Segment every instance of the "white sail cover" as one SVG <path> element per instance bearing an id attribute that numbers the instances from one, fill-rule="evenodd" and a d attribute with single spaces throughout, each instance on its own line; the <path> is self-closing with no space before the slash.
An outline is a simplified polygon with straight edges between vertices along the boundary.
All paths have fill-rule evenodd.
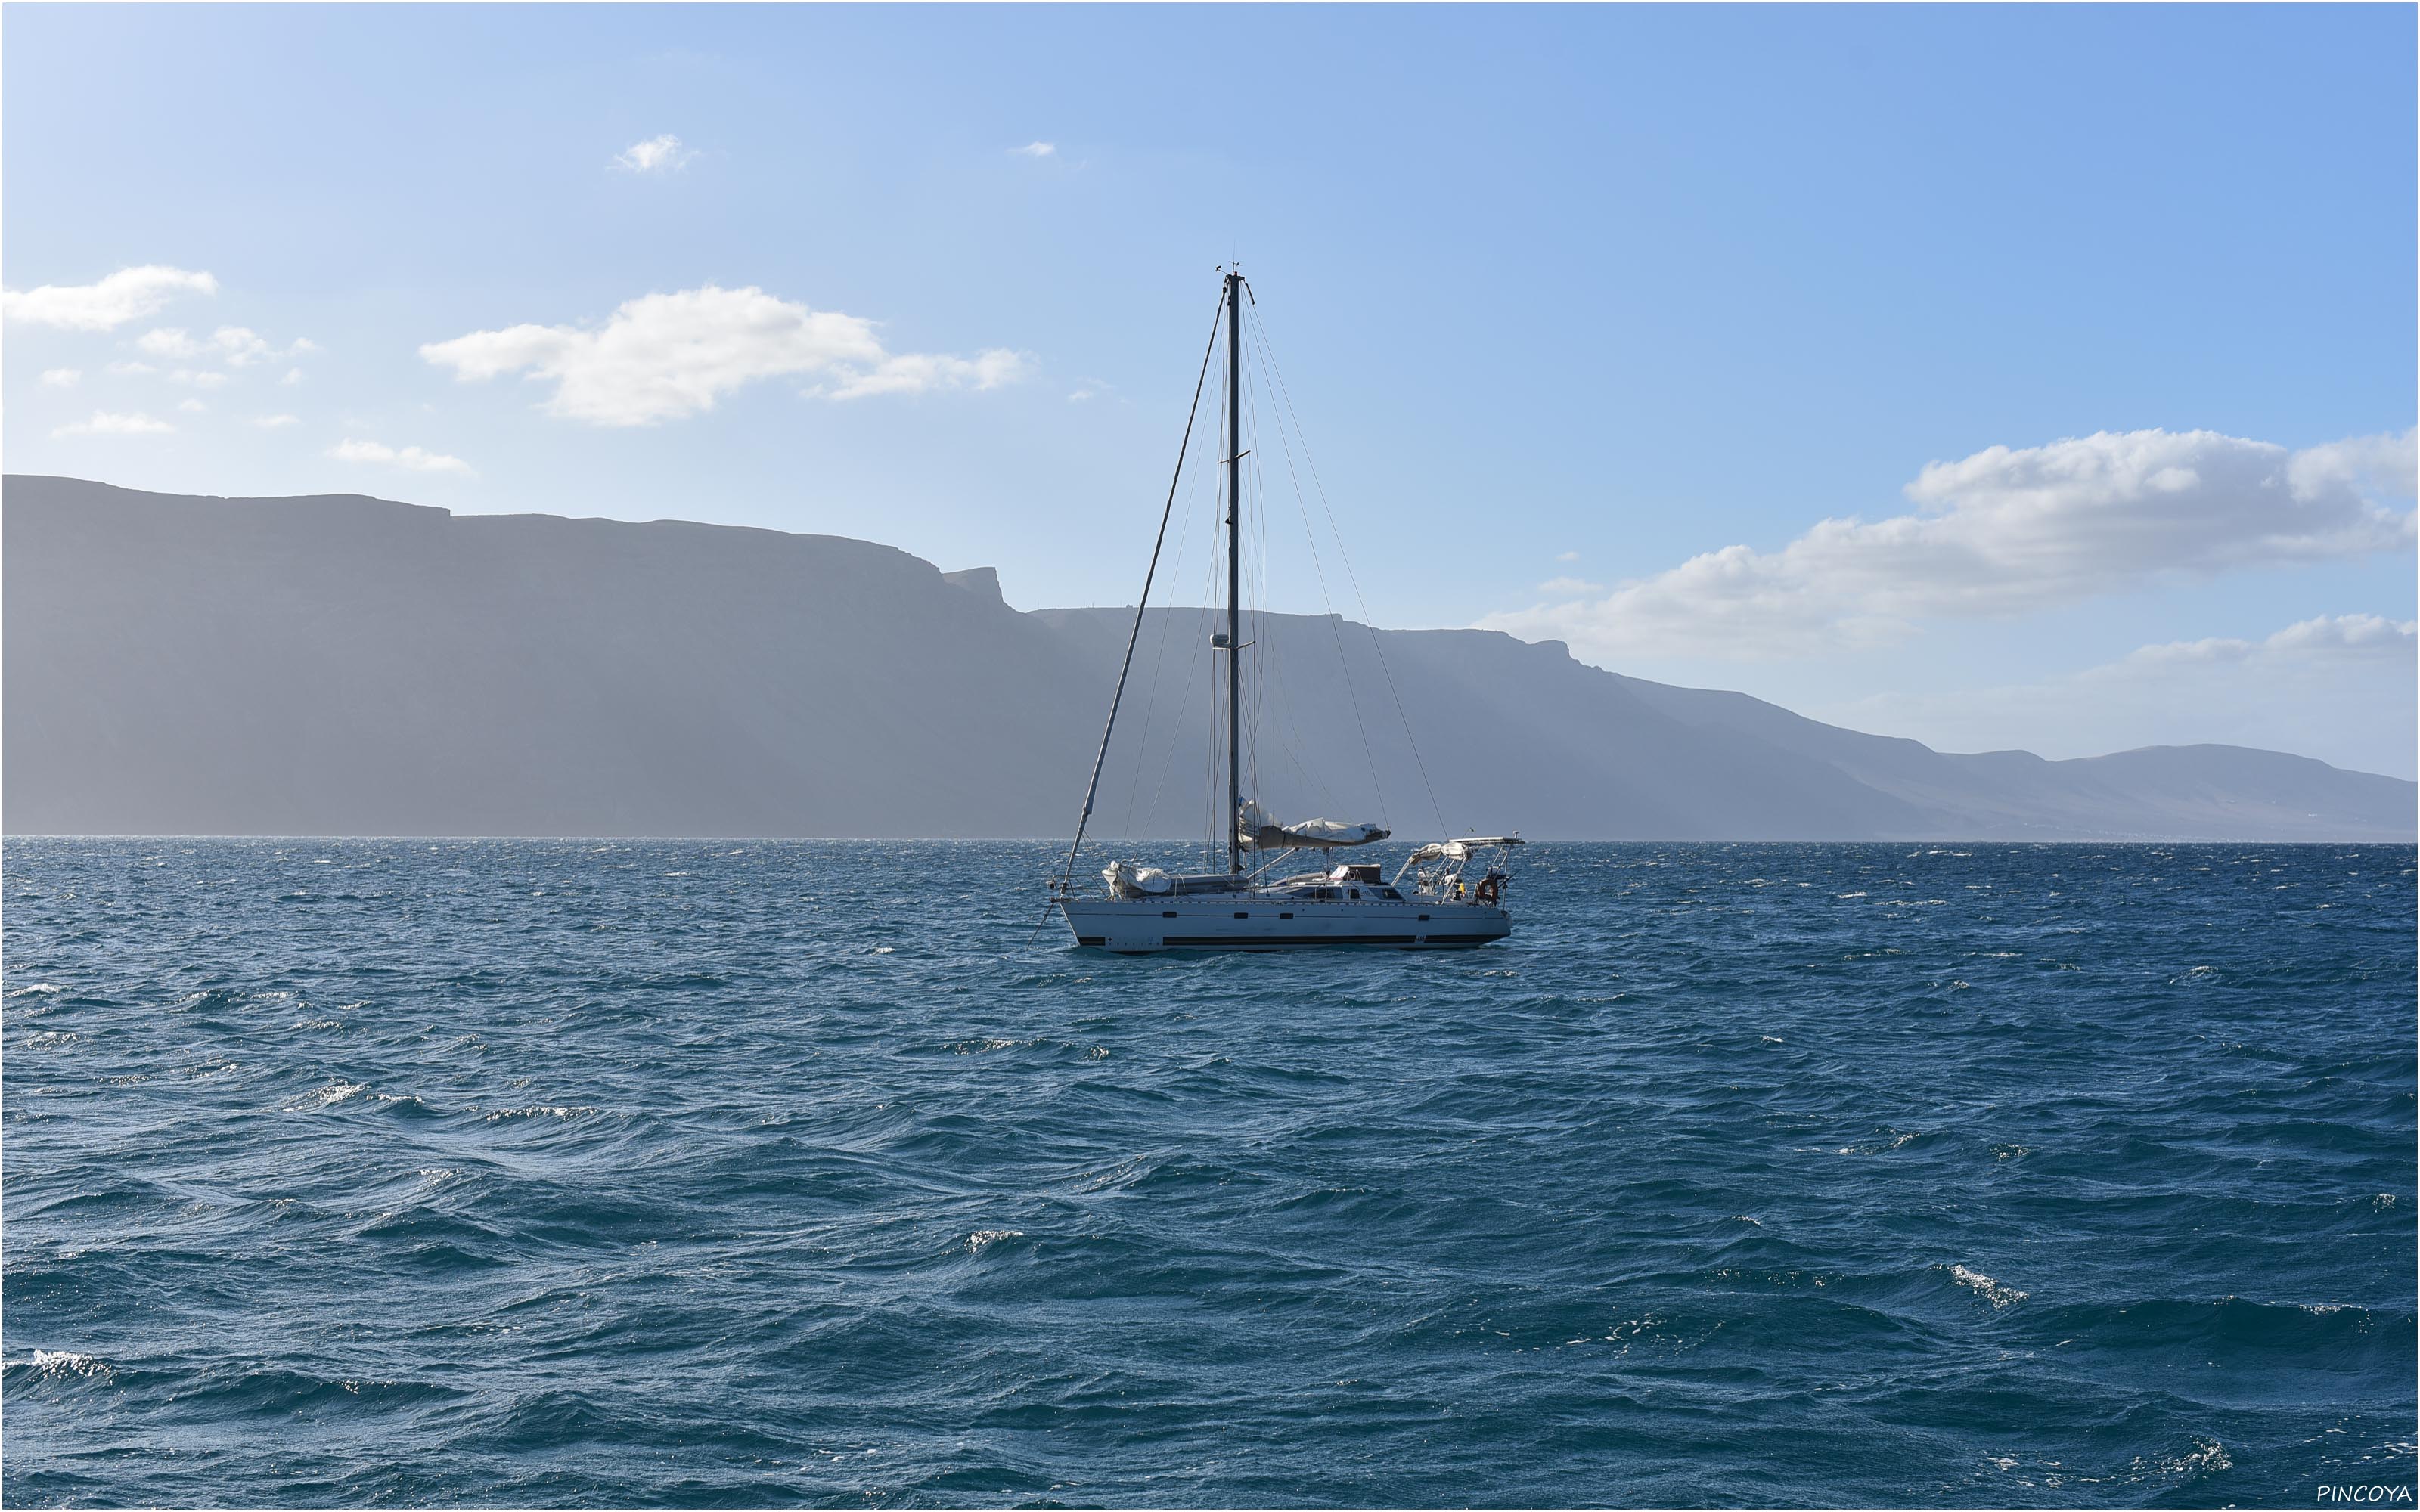
<path id="1" fill-rule="evenodd" d="M 1425 844 L 1414 853 L 1411 858 L 1415 863 L 1437 859 L 1466 861 L 1479 851 L 1491 848 L 1518 846 L 1525 842 L 1517 836 L 1476 837 Z"/>
<path id="2" fill-rule="evenodd" d="M 1264 850 L 1348 848 L 1388 839 L 1389 830 L 1377 825 L 1314 818 L 1280 825 L 1257 802 L 1246 802 L 1239 814 L 1238 840 L 1244 847 Z"/>
<path id="3" fill-rule="evenodd" d="M 1102 873 L 1112 897 L 1125 898 L 1148 895 L 1153 896 L 1166 894 L 1172 890 L 1172 881 L 1162 869 L 1149 866 L 1137 866 L 1122 860 L 1110 862 Z"/>

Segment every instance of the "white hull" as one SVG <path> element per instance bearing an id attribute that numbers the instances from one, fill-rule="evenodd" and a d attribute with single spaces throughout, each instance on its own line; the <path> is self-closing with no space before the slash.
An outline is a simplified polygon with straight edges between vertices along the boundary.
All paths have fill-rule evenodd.
<path id="1" fill-rule="evenodd" d="M 1429 901 L 1326 903 L 1238 893 L 1115 900 L 1069 900 L 1063 906 L 1078 945 L 1125 953 L 1146 953 L 1167 949 L 1271 950 L 1339 947 L 1418 949 L 1474 948 L 1505 937 L 1512 928 L 1510 914 L 1497 906 Z"/>

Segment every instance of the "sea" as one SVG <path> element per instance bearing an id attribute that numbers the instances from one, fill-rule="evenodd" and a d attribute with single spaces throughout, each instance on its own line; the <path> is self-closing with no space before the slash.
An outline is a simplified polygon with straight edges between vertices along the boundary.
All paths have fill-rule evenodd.
<path id="1" fill-rule="evenodd" d="M 1117 956 L 1076 949 L 1044 905 L 1057 850 L 1040 842 L 10 840 L 0 866 L 0 1499 L 11 1505 L 1665 1506 L 2408 1504 L 2415 1474 L 2415 854 L 2410 846 L 1535 843 L 1518 855 L 1511 940 L 1472 952 Z"/>

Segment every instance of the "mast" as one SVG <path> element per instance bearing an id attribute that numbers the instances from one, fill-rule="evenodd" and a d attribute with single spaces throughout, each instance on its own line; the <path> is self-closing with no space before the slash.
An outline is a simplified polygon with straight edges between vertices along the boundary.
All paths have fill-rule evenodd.
<path id="1" fill-rule="evenodd" d="M 1232 269 L 1225 274 L 1228 332 L 1228 567 L 1229 738 L 1227 838 L 1231 877 L 1244 870 L 1239 836 L 1242 803 L 1240 793 L 1240 329 L 1241 274 Z"/>

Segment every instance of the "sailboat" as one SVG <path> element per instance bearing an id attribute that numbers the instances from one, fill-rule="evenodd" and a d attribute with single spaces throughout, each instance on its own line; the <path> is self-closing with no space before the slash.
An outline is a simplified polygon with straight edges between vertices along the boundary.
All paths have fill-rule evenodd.
<path id="1" fill-rule="evenodd" d="M 1516 834 L 1443 839 L 1415 847 L 1389 877 L 1381 864 L 1336 860 L 1336 854 L 1386 841 L 1391 833 L 1384 825 L 1319 819 L 1281 822 L 1244 794 L 1242 564 L 1242 348 L 1247 283 L 1239 269 L 1222 268 L 1227 392 L 1224 455 L 1226 576 L 1225 631 L 1210 638 L 1214 655 L 1224 659 L 1225 812 L 1224 870 L 1180 872 L 1120 858 L 1101 870 L 1102 891 L 1079 894 L 1074 879 L 1125 691 L 1179 487 L 1172 482 L 1067 863 L 1053 884 L 1053 899 L 1079 947 L 1140 954 L 1171 949 L 1269 951 L 1312 948 L 1466 949 L 1503 939 L 1513 925 L 1503 900 L 1511 850 L 1524 843 Z M 1180 480 L 1203 390 L 1200 379 L 1178 455 Z M 1215 327 L 1211 348 L 1203 354 L 1203 378 L 1218 343 Z"/>

